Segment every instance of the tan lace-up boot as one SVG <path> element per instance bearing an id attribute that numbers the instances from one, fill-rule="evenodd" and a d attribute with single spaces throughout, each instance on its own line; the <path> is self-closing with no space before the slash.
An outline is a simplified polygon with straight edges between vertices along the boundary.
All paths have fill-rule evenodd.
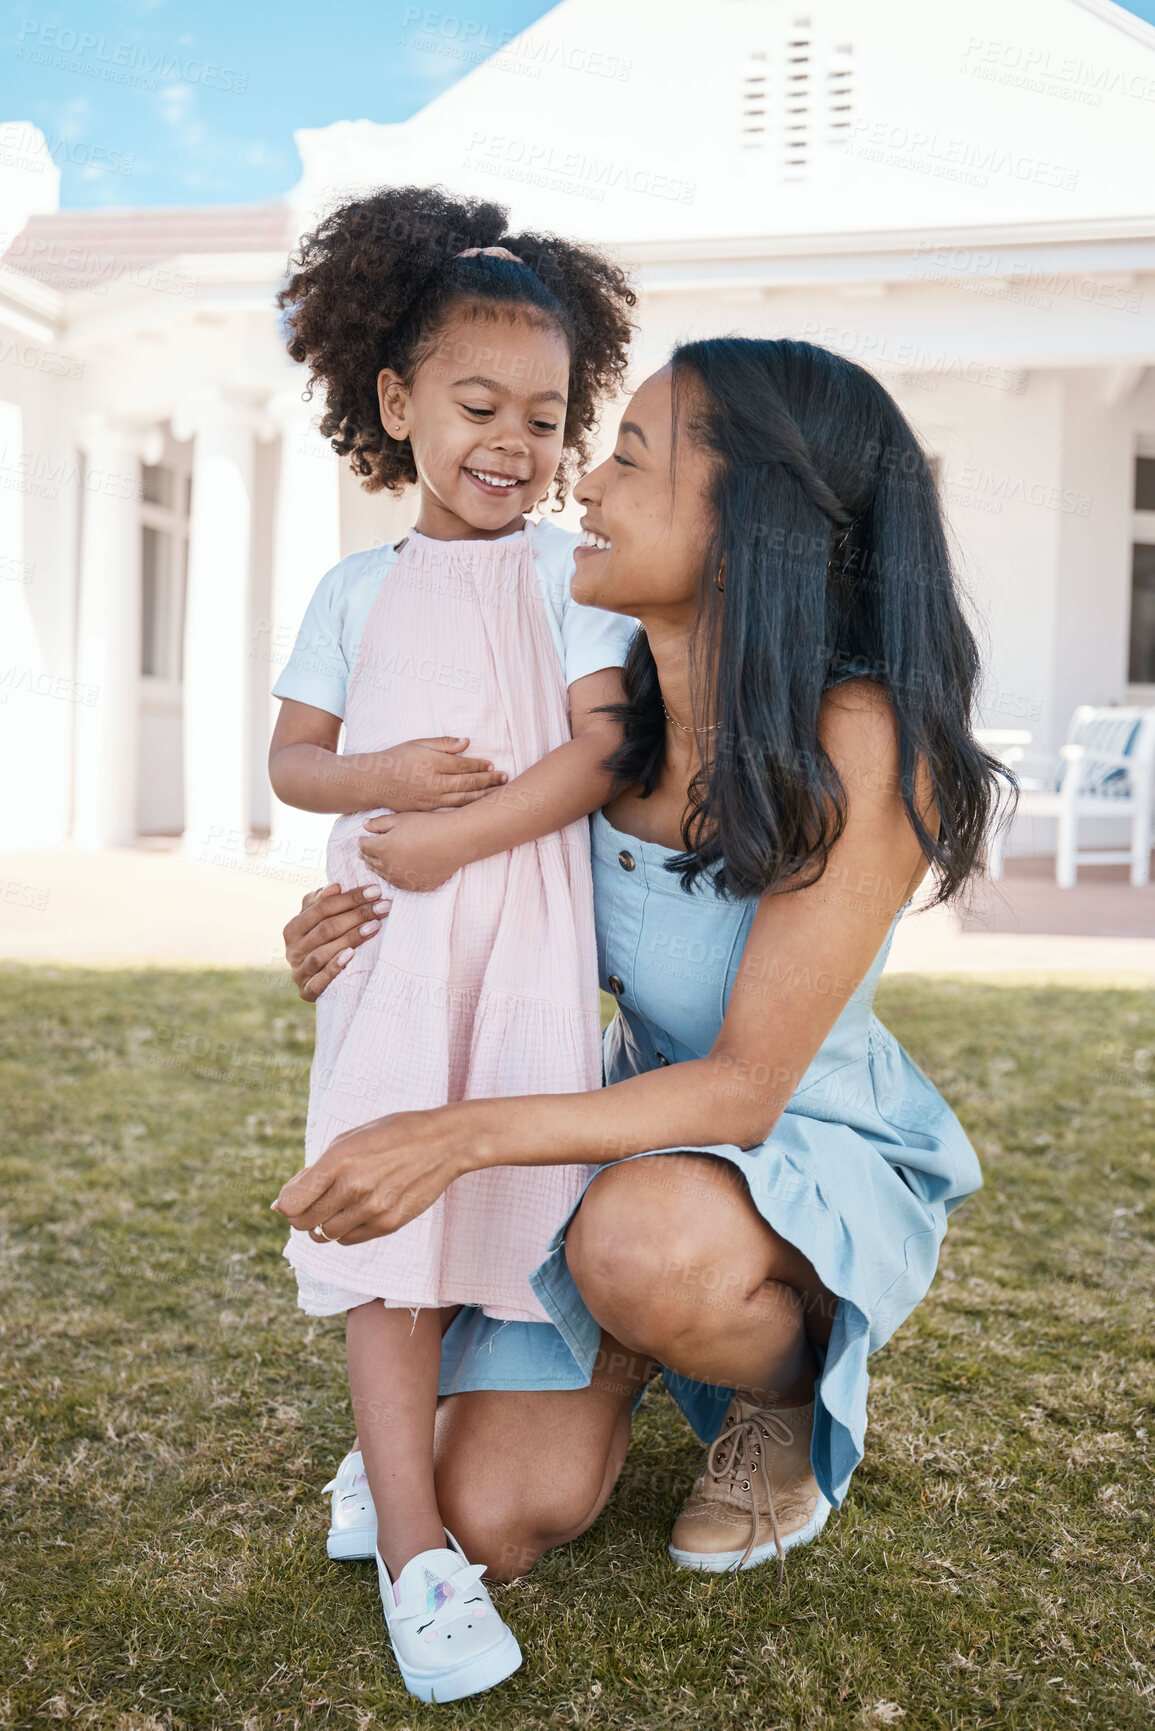
<path id="1" fill-rule="evenodd" d="M 669 1550 L 674 1562 L 684 1567 L 718 1571 L 752 1568 L 777 1553 L 781 1580 L 786 1550 L 814 1539 L 825 1523 L 831 1507 L 820 1491 L 810 1465 L 810 1447 L 815 1404 L 786 1409 L 761 1407 L 736 1394 L 729 1405 L 720 1433 L 709 1449 L 705 1466 L 674 1524 Z"/>

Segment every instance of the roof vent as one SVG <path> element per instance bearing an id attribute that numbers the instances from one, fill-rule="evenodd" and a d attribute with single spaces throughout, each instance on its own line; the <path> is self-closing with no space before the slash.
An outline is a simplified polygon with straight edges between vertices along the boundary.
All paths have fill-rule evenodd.
<path id="1" fill-rule="evenodd" d="M 776 157 L 783 182 L 806 180 L 822 147 L 845 142 L 851 128 L 855 99 L 854 44 L 824 38 L 807 17 L 794 17 L 776 45 L 750 45 L 740 68 L 739 103 L 739 148 Z"/>

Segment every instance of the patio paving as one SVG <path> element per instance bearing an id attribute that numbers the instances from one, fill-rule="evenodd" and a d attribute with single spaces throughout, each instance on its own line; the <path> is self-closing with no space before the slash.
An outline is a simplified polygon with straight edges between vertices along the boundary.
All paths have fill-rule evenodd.
<path id="1" fill-rule="evenodd" d="M 186 857 L 170 843 L 154 842 L 135 847 L 91 852 L 67 849 L 0 853 L 0 958 L 30 962 L 85 965 L 281 966 L 281 928 L 317 875 L 279 862 L 264 844 L 210 864 Z M 979 885 L 965 910 L 910 911 L 897 930 L 887 972 L 1004 974 L 1101 975 L 1138 985 L 1155 981 L 1155 887 L 1131 889 L 1123 867 L 1084 867 L 1075 890 L 1058 890 L 1049 857 L 1008 860 L 1005 879 Z"/>
<path id="2" fill-rule="evenodd" d="M 1130 886 L 1125 865 L 1081 867 L 1075 889 L 1061 890 L 1055 883 L 1053 857 L 1008 859 L 1003 879 L 979 881 L 961 910 L 936 909 L 926 913 L 912 912 L 898 925 L 887 970 L 923 973 L 1094 973 L 1147 982 L 1155 980 L 1155 883 L 1139 889 Z"/>

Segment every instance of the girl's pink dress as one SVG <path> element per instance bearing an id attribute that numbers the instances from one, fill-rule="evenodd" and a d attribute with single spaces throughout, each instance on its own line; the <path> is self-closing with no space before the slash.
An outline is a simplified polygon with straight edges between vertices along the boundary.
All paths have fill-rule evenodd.
<path id="1" fill-rule="evenodd" d="M 438 889 L 424 894 L 384 887 L 393 905 L 378 934 L 359 948 L 319 1001 L 305 1159 L 311 1165 L 338 1135 L 379 1116 L 473 1098 L 590 1090 L 601 1083 L 601 1059 L 588 823 L 584 817 L 561 831 L 463 868 Z M 439 541 L 411 532 L 383 581 L 366 623 L 347 695 L 344 752 L 371 753 L 417 737 L 469 736 L 469 754 L 488 758 L 512 779 L 570 738 L 567 689 L 535 571 L 529 537 L 525 531 L 496 541 Z M 297 1271 L 302 1306 L 315 1314 L 330 1314 L 375 1297 L 403 1306 L 476 1305 L 498 1319 L 549 1321 L 527 1278 L 546 1256 L 551 1236 L 575 1205 L 593 1168 L 568 1166 L 494 1168 L 461 1176 L 423 1214 L 390 1236 L 353 1246 L 325 1245 L 294 1229 L 285 1254 Z M 356 850 L 367 813 L 338 818 L 328 846 L 328 878 L 348 888 L 372 878 Z"/>

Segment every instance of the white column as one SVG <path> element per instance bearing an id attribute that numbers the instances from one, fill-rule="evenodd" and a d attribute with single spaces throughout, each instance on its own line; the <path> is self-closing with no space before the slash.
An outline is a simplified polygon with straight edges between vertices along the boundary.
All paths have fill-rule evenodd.
<path id="1" fill-rule="evenodd" d="M 56 562 L 46 559 L 35 539 L 26 544 L 26 496 L 19 467 L 24 449 L 24 419 L 20 404 L 0 400 L 0 460 L 6 472 L 0 491 L 0 763 L 3 767 L 3 798 L 0 802 L 0 849 L 58 846 L 66 830 L 72 753 L 72 708 L 78 697 L 70 656 L 53 661 L 44 614 L 44 588 L 56 574 Z M 33 588 L 39 578 L 40 595 Z"/>
<path id="2" fill-rule="evenodd" d="M 298 391 L 286 391 L 274 397 L 268 407 L 281 438 L 274 536 L 270 617 L 257 637 L 258 652 L 268 654 L 268 683 L 271 688 L 287 659 L 307 605 L 321 577 L 340 559 L 339 460 L 314 425 L 318 405 L 303 402 Z M 323 869 L 325 845 L 332 818 L 286 806 L 273 795 L 271 802 L 272 849 L 285 865 L 304 870 Z M 273 698 L 270 730 L 280 703 Z"/>
<path id="3" fill-rule="evenodd" d="M 76 680 L 85 702 L 76 711 L 74 840 L 79 847 L 92 848 L 131 844 L 136 834 L 136 817 L 141 636 L 140 432 L 99 411 L 81 417 L 77 439 L 85 458 L 81 514 Z"/>
<path id="4" fill-rule="evenodd" d="M 250 407 L 231 401 L 222 390 L 208 389 L 183 402 L 173 420 L 174 436 L 194 439 L 183 671 L 183 711 L 185 814 L 184 851 L 197 859 L 242 858 L 248 825 L 247 722 L 247 679 L 255 417 Z"/>

